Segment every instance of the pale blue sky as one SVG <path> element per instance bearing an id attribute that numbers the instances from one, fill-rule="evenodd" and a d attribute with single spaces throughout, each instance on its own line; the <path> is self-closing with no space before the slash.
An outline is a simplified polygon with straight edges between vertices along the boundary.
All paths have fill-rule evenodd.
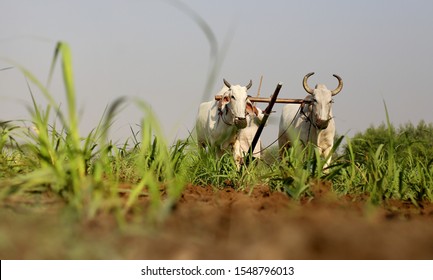
<path id="1" fill-rule="evenodd" d="M 332 74 L 339 74 L 344 80 L 344 89 L 335 97 L 334 112 L 338 134 L 352 134 L 385 121 L 384 100 L 387 104 L 392 123 L 397 124 L 422 120 L 432 123 L 433 90 L 428 86 L 433 79 L 433 1 L 426 0 L 306 1 L 271 0 L 267 1 L 213 1 L 185 0 L 184 3 L 203 17 L 212 29 L 221 47 L 227 38 L 231 38 L 226 55 L 211 91 L 206 95 L 209 100 L 218 92 L 224 77 L 233 84 L 244 84 L 253 79 L 252 95 L 256 94 L 260 76 L 264 75 L 262 96 L 270 96 L 278 82 L 284 83 L 279 97 L 303 98 L 302 77 L 309 72 L 317 72 L 311 79 L 311 86 L 319 82 L 327 84 L 330 89 L 338 85 Z M 210 46 L 199 26 L 183 12 L 166 1 L 138 0 L 73 1 L 47 0 L 0 0 L 0 56 L 14 60 L 30 69 L 41 81 L 46 82 L 56 40 L 68 42 L 72 50 L 77 93 L 83 131 L 87 131 L 96 126 L 106 105 L 121 96 L 139 97 L 153 106 L 169 139 L 184 138 L 193 127 L 198 106 L 202 99 L 210 67 Z M 28 118 L 26 107 L 31 101 L 24 77 L 15 69 L 0 72 L 0 120 Z M 130 106 L 118 116 L 113 130 L 121 137 L 129 136 L 129 125 L 139 123 L 141 112 Z M 265 145 L 277 138 L 277 125 L 282 105 L 278 105 L 269 125 L 263 133 Z M 64 101 L 60 75 L 56 73 L 52 91 L 59 101 Z M 0 69 L 12 66 L 2 59 Z M 37 96 L 38 102 L 43 103 L 43 96 Z"/>

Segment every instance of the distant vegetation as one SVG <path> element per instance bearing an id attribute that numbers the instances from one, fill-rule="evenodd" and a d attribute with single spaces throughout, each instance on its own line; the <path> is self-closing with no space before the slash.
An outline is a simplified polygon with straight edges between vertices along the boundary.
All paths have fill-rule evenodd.
<path id="1" fill-rule="evenodd" d="M 380 145 L 394 146 L 396 156 L 396 160 L 401 163 L 410 159 L 423 162 L 427 164 L 433 159 L 433 123 L 428 124 L 421 120 L 416 126 L 411 123 L 404 124 L 396 128 L 392 125 L 388 126 L 384 124 L 376 127 L 372 126 L 364 132 L 357 133 L 352 139 L 351 143 L 354 155 L 357 162 L 364 162 L 368 160 L 365 156 L 365 151 L 378 149 Z M 346 147 L 345 154 L 347 155 L 349 151 L 348 147 Z"/>

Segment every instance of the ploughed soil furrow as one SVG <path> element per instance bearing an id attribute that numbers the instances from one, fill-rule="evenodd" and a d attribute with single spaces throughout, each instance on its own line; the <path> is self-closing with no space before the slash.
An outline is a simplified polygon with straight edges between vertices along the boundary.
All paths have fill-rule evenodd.
<path id="1" fill-rule="evenodd" d="M 7 259 L 433 259 L 433 204 L 425 202 L 418 205 L 400 201 L 389 201 L 378 207 L 372 206 L 363 197 L 338 196 L 329 190 L 330 185 L 319 184 L 312 188 L 313 196 L 300 201 L 294 201 L 282 192 L 271 192 L 267 186 L 257 186 L 251 191 L 236 191 L 230 188 L 218 190 L 211 187 L 187 186 L 168 218 L 156 226 L 149 226 L 145 218 L 137 214 L 131 215 L 131 222 L 120 230 L 116 225 L 112 214 L 101 214 L 96 219 L 75 221 L 62 204 L 51 197 L 39 199 L 38 207 L 29 201 L 12 201 L 4 204 L 0 209 L 0 259 Z M 142 204 L 146 204 L 146 197 L 142 197 Z"/>

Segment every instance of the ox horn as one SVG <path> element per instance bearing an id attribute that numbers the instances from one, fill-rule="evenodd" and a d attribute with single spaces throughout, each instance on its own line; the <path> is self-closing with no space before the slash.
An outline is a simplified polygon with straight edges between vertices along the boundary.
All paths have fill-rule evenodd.
<path id="1" fill-rule="evenodd" d="M 229 88 L 231 88 L 231 85 L 227 80 L 223 79 L 224 84 Z"/>
<path id="2" fill-rule="evenodd" d="M 252 85 L 252 80 L 250 80 L 248 85 L 246 85 L 247 91 Z"/>
<path id="3" fill-rule="evenodd" d="M 332 95 L 332 96 L 336 95 L 342 90 L 343 86 L 343 82 L 340 76 L 339 76 L 335 74 L 333 76 L 338 79 L 339 83 L 338 87 L 335 89 L 331 91 Z"/>
<path id="4" fill-rule="evenodd" d="M 303 79 L 303 86 L 306 92 L 310 94 L 313 94 L 314 91 L 308 86 L 308 78 L 313 75 L 314 75 L 314 72 L 312 72 L 307 74 L 306 74 Z"/>

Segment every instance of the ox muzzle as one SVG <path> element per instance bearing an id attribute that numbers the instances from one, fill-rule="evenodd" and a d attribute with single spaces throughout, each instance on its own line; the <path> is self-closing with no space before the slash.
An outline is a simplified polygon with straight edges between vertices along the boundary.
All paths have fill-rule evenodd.
<path id="1" fill-rule="evenodd" d="M 247 122 L 246 118 L 236 117 L 234 120 L 234 122 L 235 126 L 239 129 L 243 129 L 247 126 Z"/>
<path id="2" fill-rule="evenodd" d="M 329 121 L 333 118 L 330 118 L 326 120 L 321 119 L 316 117 L 314 121 L 314 124 L 317 128 L 322 130 L 327 128 L 329 124 Z"/>

